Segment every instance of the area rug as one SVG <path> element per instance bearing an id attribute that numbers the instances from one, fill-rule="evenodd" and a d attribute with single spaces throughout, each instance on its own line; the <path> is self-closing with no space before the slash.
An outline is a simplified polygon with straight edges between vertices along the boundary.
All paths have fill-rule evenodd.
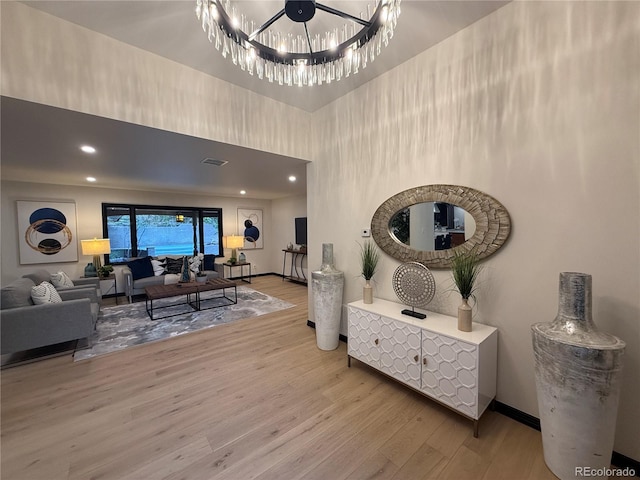
<path id="1" fill-rule="evenodd" d="M 170 338 L 242 319 L 259 316 L 293 307 L 293 304 L 243 286 L 237 286 L 238 303 L 200 311 L 191 310 L 187 305 L 181 305 L 186 313 L 152 321 L 147 314 L 144 301 L 131 304 L 102 308 L 102 318 L 98 320 L 97 326 L 92 339 L 91 348 L 78 350 L 74 353 L 74 362 L 121 350 L 134 346 Z M 219 292 L 212 291 L 201 294 L 202 300 L 219 296 Z M 175 302 L 175 298 L 154 301 L 154 308 L 172 300 Z M 208 300 L 207 306 L 214 305 L 217 300 Z M 221 298 L 221 304 L 226 302 Z"/>

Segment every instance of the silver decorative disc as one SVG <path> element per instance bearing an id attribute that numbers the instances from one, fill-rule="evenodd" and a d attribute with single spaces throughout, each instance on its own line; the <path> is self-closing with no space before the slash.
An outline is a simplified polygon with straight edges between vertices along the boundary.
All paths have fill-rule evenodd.
<path id="1" fill-rule="evenodd" d="M 429 269 L 421 263 L 417 262 L 408 262 L 402 264 L 395 270 L 392 281 L 394 290 L 399 299 L 405 304 L 414 307 L 424 307 L 433 299 L 436 289 L 435 279 Z"/>

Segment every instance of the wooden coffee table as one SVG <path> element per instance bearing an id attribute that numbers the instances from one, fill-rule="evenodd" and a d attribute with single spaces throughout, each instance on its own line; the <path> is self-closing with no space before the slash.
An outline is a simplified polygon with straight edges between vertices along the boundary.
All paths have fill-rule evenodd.
<path id="1" fill-rule="evenodd" d="M 233 304 L 237 304 L 237 285 L 235 281 L 222 278 L 209 279 L 206 283 L 200 283 L 198 290 L 198 310 L 205 310 Z M 223 294 L 209 298 L 203 300 L 200 295 L 201 292 L 210 291 L 214 291 L 217 290 L 221 290 Z M 202 302 L 209 302 L 223 298 L 228 301 L 221 304 L 218 304 L 204 308 L 202 306 Z M 233 289 L 233 298 L 228 297 L 226 291 L 228 289 Z"/>
<path id="2" fill-rule="evenodd" d="M 181 283 L 166 285 L 156 285 L 145 287 L 146 298 L 145 303 L 146 310 L 151 320 L 157 320 L 187 313 L 183 311 L 162 316 L 163 317 L 154 316 L 154 310 L 170 308 L 174 308 L 181 305 L 187 305 L 196 311 L 204 310 L 212 308 L 216 308 L 237 303 L 237 287 L 235 282 L 225 279 L 215 278 L 217 279 L 211 279 L 206 282 L 197 282 Z M 222 295 L 203 300 L 207 302 L 223 298 L 227 301 L 206 308 L 202 308 L 202 301 L 200 293 L 213 290 L 222 290 Z M 164 299 L 183 296 L 187 296 L 184 302 L 178 302 L 165 305 L 159 307 L 154 305 L 154 300 Z M 232 288 L 234 292 L 234 297 L 230 298 L 225 291 Z"/>

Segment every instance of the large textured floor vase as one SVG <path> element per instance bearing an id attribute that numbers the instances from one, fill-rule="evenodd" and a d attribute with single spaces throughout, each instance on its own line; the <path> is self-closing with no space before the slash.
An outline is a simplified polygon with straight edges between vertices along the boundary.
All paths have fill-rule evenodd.
<path id="1" fill-rule="evenodd" d="M 335 268 L 333 262 L 333 244 L 323 244 L 323 260 L 320 270 L 312 272 L 312 285 L 316 338 L 318 348 L 322 350 L 335 350 L 338 346 L 344 284 L 344 273 Z"/>
<path id="2" fill-rule="evenodd" d="M 537 323 L 532 326 L 532 335 L 535 363 L 536 384 L 545 461 L 549 469 L 562 480 L 582 478 L 581 469 L 596 471 L 609 468 L 613 447 L 621 377 L 622 359 L 625 343 L 615 336 L 599 331 L 592 320 L 591 305 L 591 276 L 583 273 L 563 272 L 560 276 L 558 316 L 551 323 Z"/>

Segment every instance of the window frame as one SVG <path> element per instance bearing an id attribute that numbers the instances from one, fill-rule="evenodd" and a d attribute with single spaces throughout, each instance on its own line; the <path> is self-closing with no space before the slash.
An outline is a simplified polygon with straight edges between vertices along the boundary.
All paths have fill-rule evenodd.
<path id="1" fill-rule="evenodd" d="M 130 239 L 132 252 L 138 252 L 136 210 L 152 210 L 173 212 L 174 210 L 176 215 L 181 214 L 197 217 L 198 252 L 204 252 L 205 248 L 204 241 L 204 218 L 216 217 L 210 213 L 217 213 L 218 223 L 218 244 L 220 245 L 219 254 L 215 254 L 215 257 L 220 258 L 224 257 L 223 240 L 223 212 L 222 208 L 216 207 L 193 207 L 173 206 L 151 205 L 142 204 L 110 203 L 102 202 L 102 218 L 103 238 L 108 238 L 108 220 L 109 214 L 108 209 L 113 208 L 126 209 L 130 218 Z M 112 254 L 104 254 L 104 264 L 119 265 L 123 265 L 127 263 L 126 261 L 116 262 L 111 262 L 110 258 Z"/>

